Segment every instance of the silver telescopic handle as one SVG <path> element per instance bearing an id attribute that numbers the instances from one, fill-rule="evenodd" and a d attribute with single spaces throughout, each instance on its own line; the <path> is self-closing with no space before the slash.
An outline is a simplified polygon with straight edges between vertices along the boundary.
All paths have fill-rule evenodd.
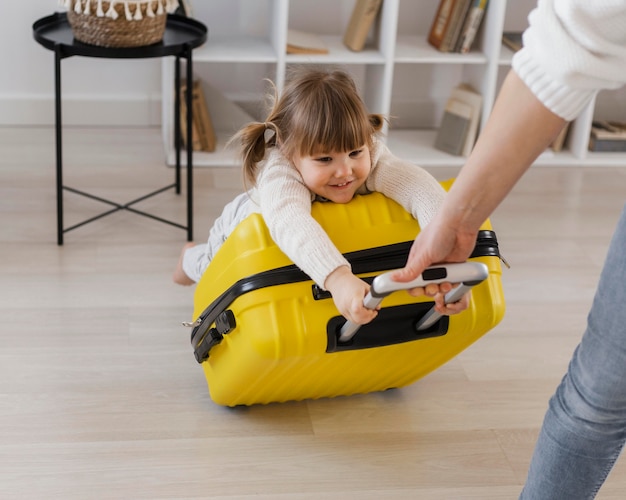
<path id="1" fill-rule="evenodd" d="M 371 309 L 376 308 L 385 297 L 395 291 L 424 287 L 429 284 L 440 284 L 446 282 L 461 284 L 446 294 L 445 303 L 456 302 L 475 285 L 485 280 L 489 273 L 487 266 L 479 262 L 463 262 L 465 263 L 448 264 L 429 267 L 417 278 L 409 282 L 397 282 L 392 280 L 391 275 L 396 271 L 390 271 L 376 277 L 372 283 L 370 291 L 364 299 L 364 307 Z M 348 321 L 341 327 L 338 342 L 348 342 L 360 328 L 359 324 Z M 416 325 L 417 331 L 426 329 L 436 322 L 441 316 L 433 307 Z"/>

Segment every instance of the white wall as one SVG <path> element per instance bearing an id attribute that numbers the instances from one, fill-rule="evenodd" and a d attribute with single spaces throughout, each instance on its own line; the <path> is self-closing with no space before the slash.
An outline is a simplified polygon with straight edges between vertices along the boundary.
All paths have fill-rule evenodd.
<path id="1" fill-rule="evenodd" d="M 159 59 L 127 60 L 96 59 L 75 56 L 62 60 L 63 122 L 68 125 L 160 125 L 161 66 Z M 62 9 L 56 0 L 0 0 L 0 125 L 48 125 L 54 123 L 54 53 L 37 43 L 33 37 L 32 24 L 38 19 Z"/>

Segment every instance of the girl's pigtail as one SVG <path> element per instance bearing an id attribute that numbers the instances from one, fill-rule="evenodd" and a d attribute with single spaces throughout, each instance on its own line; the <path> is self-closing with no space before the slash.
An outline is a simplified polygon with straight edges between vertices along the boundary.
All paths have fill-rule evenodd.
<path id="1" fill-rule="evenodd" d="M 383 116 L 379 114 L 370 114 L 369 116 L 369 120 L 370 124 L 375 132 L 379 132 L 382 128 L 385 120 Z"/>
<path id="2" fill-rule="evenodd" d="M 266 151 L 266 130 L 268 130 L 268 124 L 260 122 L 253 122 L 242 128 L 239 133 L 235 136 L 240 141 L 243 164 L 243 168 L 245 179 L 253 185 L 256 183 L 256 179 L 258 163 L 264 159 Z"/>

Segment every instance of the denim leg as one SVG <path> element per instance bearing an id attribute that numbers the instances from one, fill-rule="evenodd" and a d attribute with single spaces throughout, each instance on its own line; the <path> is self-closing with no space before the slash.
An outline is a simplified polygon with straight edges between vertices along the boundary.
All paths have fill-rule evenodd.
<path id="1" fill-rule="evenodd" d="M 567 373 L 551 399 L 532 458 L 526 484 L 519 498 L 525 500 L 564 500 L 593 499 L 602 485 L 622 450 L 626 436 L 626 206 L 610 245 L 583 337 L 572 358 Z"/>

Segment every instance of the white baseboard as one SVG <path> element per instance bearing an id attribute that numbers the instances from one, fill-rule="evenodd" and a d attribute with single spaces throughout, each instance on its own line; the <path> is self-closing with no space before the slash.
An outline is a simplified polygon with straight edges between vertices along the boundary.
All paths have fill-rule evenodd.
<path id="1" fill-rule="evenodd" d="M 82 97 L 64 97 L 62 101 L 62 120 L 64 125 L 71 126 L 161 126 L 161 102 L 160 95 L 152 97 L 134 96 L 99 99 L 92 96 Z M 0 126 L 7 126 L 38 126 L 55 125 L 55 113 L 54 98 L 45 96 L 6 96 L 0 96 Z"/>

